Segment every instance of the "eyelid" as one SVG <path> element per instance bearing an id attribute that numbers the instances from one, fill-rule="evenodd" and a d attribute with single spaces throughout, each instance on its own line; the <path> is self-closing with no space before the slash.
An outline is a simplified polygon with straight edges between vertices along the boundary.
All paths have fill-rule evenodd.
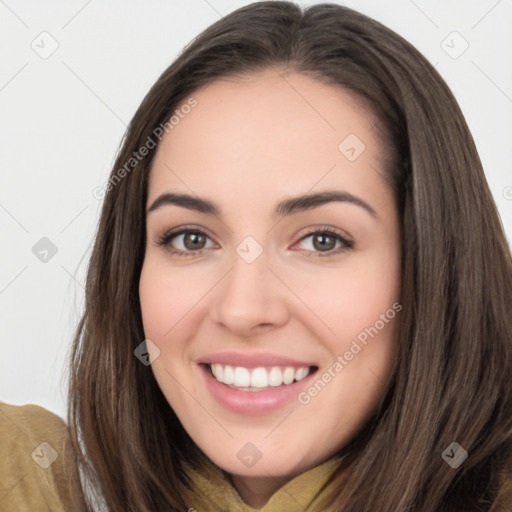
<path id="1" fill-rule="evenodd" d="M 344 239 L 348 242 L 354 243 L 353 239 L 348 233 L 344 231 L 329 225 L 317 225 L 306 229 L 306 232 L 302 234 L 299 240 L 300 241 L 312 234 L 319 233 L 330 233 Z"/>
<path id="2" fill-rule="evenodd" d="M 156 245 L 163 246 L 169 244 L 171 240 L 181 235 L 193 232 L 204 236 L 213 241 L 213 238 L 205 228 L 192 225 L 184 225 L 164 231 L 161 235 L 157 235 L 156 240 Z M 187 253 L 194 254 L 199 254 L 206 249 L 202 249 L 195 251 L 186 251 Z M 180 249 L 175 251 L 180 252 Z"/>
<path id="3" fill-rule="evenodd" d="M 337 228 L 326 225 L 321 225 L 317 226 L 314 226 L 308 229 L 299 239 L 294 245 L 298 244 L 313 235 L 318 234 L 325 234 L 340 241 L 341 245 L 336 249 L 332 249 L 328 251 L 313 251 L 305 249 L 302 251 L 305 251 L 307 256 L 320 257 L 333 257 L 345 252 L 353 249 L 355 244 L 354 239 L 347 233 Z"/>
<path id="4" fill-rule="evenodd" d="M 292 247 L 315 234 L 326 234 L 336 239 L 341 242 L 341 246 L 336 249 L 332 249 L 329 251 L 313 251 L 305 249 L 302 250 L 313 256 L 334 256 L 344 251 L 352 249 L 354 245 L 354 241 L 352 237 L 345 232 L 337 228 L 327 225 L 316 225 L 307 229 L 293 245 Z M 182 256 L 200 256 L 212 248 L 203 248 L 203 249 L 183 251 L 179 249 L 167 247 L 173 239 L 183 234 L 192 233 L 202 235 L 216 243 L 205 228 L 194 225 L 186 225 L 168 230 L 159 236 L 157 236 L 156 245 L 166 247 L 172 254 L 176 254 Z"/>

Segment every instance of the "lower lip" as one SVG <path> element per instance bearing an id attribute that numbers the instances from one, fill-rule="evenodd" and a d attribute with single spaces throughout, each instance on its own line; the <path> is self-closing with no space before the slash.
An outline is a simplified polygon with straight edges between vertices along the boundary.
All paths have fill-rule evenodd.
<path id="1" fill-rule="evenodd" d="M 311 379 L 316 372 L 311 373 L 306 377 L 300 381 L 287 385 L 283 385 L 264 391 L 242 391 L 231 388 L 215 379 L 211 373 L 208 366 L 201 364 L 200 367 L 205 379 L 206 385 L 212 395 L 222 406 L 231 411 L 239 414 L 252 415 L 260 415 L 270 413 L 277 410 L 289 402 L 297 398 L 302 389 L 308 386 Z"/>

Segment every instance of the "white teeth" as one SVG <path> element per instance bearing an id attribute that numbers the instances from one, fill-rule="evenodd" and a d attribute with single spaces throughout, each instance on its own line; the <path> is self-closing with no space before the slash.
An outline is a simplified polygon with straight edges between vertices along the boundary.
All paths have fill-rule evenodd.
<path id="1" fill-rule="evenodd" d="M 277 367 L 273 367 L 270 371 L 268 375 L 268 379 L 270 386 L 280 386 L 283 382 L 281 369 Z"/>
<path id="2" fill-rule="evenodd" d="M 216 379 L 220 382 L 222 382 L 226 384 L 233 384 L 234 382 L 234 374 L 233 367 L 229 366 L 224 366 L 223 371 L 223 378 L 221 379 Z"/>
<path id="3" fill-rule="evenodd" d="M 256 391 L 278 386 L 291 384 L 295 381 L 300 381 L 310 374 L 310 367 L 302 367 L 298 368 L 290 367 L 258 367 L 253 369 L 249 369 L 244 367 L 236 367 L 215 363 L 210 365 L 213 376 L 220 382 L 229 385 L 234 388 L 241 388 L 242 391 Z"/>
<path id="4" fill-rule="evenodd" d="M 221 364 L 216 363 L 211 365 L 212 372 L 216 379 L 220 381 L 223 381 L 223 368 Z"/>
<path id="5" fill-rule="evenodd" d="M 253 370 L 251 376 L 251 387 L 264 388 L 268 387 L 268 378 L 267 371 L 263 367 L 258 367 Z"/>
<path id="6" fill-rule="evenodd" d="M 249 387 L 251 384 L 251 374 L 247 368 L 239 367 L 234 368 L 234 385 L 237 387 Z"/>
<path id="7" fill-rule="evenodd" d="M 291 367 L 287 367 L 283 373 L 283 383 L 287 385 L 292 383 L 294 379 L 295 375 L 295 370 Z"/>
<path id="8" fill-rule="evenodd" d="M 309 368 L 303 367 L 296 370 L 295 375 L 295 380 L 298 381 L 299 381 L 306 377 L 309 373 Z"/>

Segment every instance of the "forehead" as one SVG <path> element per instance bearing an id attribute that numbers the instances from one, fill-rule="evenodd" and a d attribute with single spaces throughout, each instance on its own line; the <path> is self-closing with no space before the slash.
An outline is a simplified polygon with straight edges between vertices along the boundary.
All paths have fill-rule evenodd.
<path id="1" fill-rule="evenodd" d="M 245 192 L 254 194 L 259 190 L 275 188 L 277 195 L 307 192 L 321 180 L 322 187 L 335 186 L 342 182 L 355 190 L 380 177 L 376 171 L 380 166 L 378 155 L 382 148 L 378 138 L 375 118 L 358 97 L 338 87 L 323 83 L 313 78 L 291 71 L 269 69 L 244 76 L 220 79 L 192 93 L 197 105 L 180 116 L 180 122 L 163 137 L 154 160 L 150 177 L 149 200 L 166 188 L 205 195 L 214 188 L 216 193 Z"/>

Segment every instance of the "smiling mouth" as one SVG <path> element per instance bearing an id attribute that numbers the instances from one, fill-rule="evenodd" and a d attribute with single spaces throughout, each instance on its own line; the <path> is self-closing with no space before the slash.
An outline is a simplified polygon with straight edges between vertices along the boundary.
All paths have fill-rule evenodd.
<path id="1" fill-rule="evenodd" d="M 213 363 L 214 364 L 205 364 L 214 379 L 232 389 L 240 391 L 253 392 L 257 392 L 266 391 L 280 387 L 288 386 L 300 381 L 319 369 L 315 366 L 304 366 L 300 367 L 282 366 L 265 366 L 250 368 Z"/>

